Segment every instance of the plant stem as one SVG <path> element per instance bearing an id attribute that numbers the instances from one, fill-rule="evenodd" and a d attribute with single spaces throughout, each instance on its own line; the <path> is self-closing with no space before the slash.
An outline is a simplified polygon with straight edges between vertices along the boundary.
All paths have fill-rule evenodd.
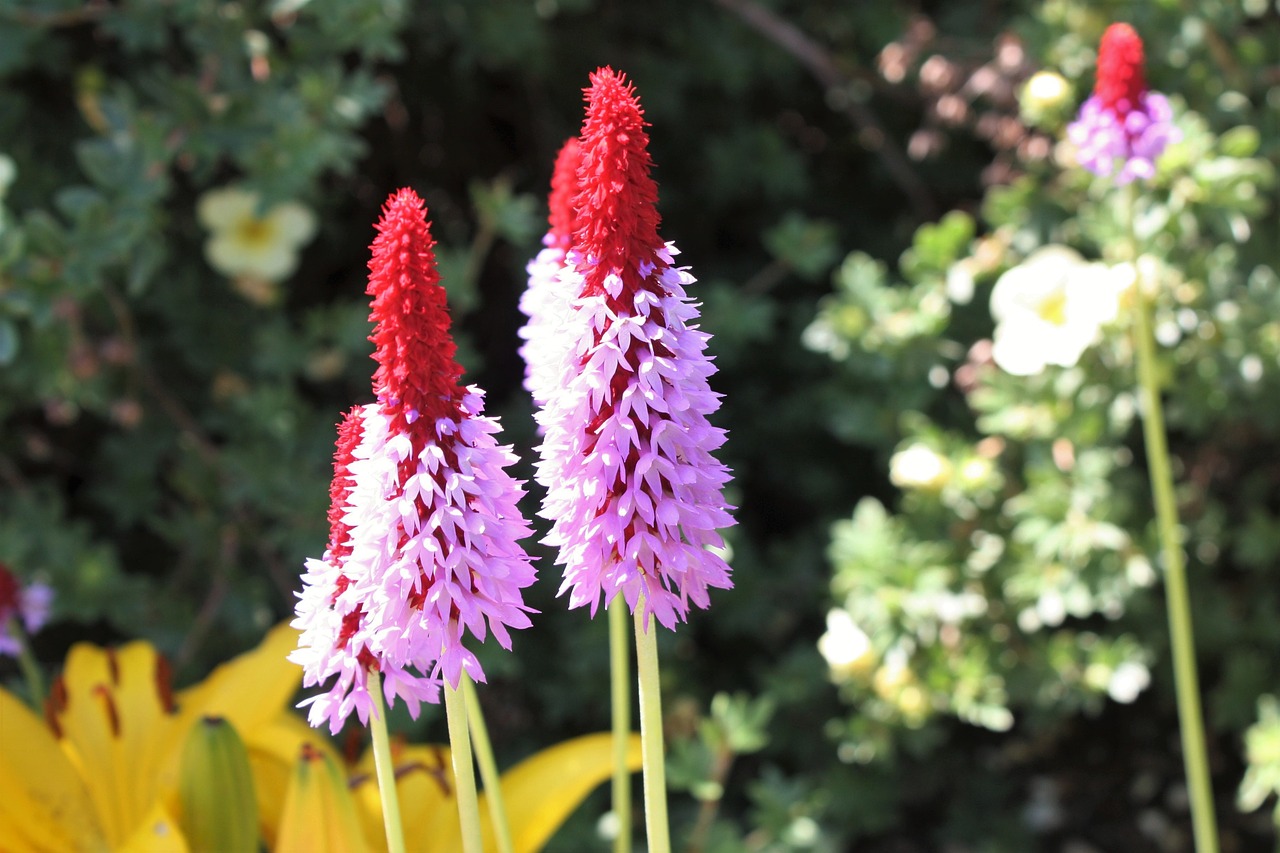
<path id="1" fill-rule="evenodd" d="M 646 632 L 642 597 L 638 602 L 634 613 L 640 705 L 640 717 L 647 844 L 649 853 L 670 853 L 671 849 L 666 797 L 665 765 L 659 668 L 656 639 L 657 625 L 655 620 Z"/>
<path id="2" fill-rule="evenodd" d="M 459 686 L 464 695 L 472 739 L 488 804 L 488 809 L 499 853 L 513 853 L 514 847 L 502 793 L 500 777 L 480 704 L 471 678 L 464 671 Z"/>
<path id="3" fill-rule="evenodd" d="M 1167 607 L 1184 764 L 1189 793 L 1196 853 L 1218 853 L 1218 840 L 1199 691 L 1190 605 L 1183 554 L 1178 533 L 1179 525 L 1160 394 L 1150 308 L 1138 271 L 1138 241 L 1134 226 L 1135 197 L 1131 189 L 1127 199 L 1128 227 L 1134 266 L 1134 334 L 1145 445 L 1165 572 Z"/>
<path id="4" fill-rule="evenodd" d="M 10 618 L 7 623 L 6 628 L 8 635 L 17 639 L 18 650 L 17 661 L 27 687 L 30 702 L 33 707 L 37 709 L 43 708 L 45 697 L 44 680 L 38 663 L 35 659 L 31 650 L 29 638 L 17 618 Z"/>
<path id="5" fill-rule="evenodd" d="M 382 812 L 389 853 L 404 853 L 406 849 L 403 832 L 394 767 L 391 755 L 386 720 L 386 709 L 383 700 L 379 673 L 371 670 L 368 674 L 368 688 L 374 704 L 373 711 L 370 717 L 370 729 L 380 796 L 382 801 Z"/>
<path id="6" fill-rule="evenodd" d="M 446 681 L 444 688 L 446 710 L 463 847 L 463 853 L 482 853 L 483 847 L 469 730 L 466 695 L 451 686 Z"/>
<path id="7" fill-rule="evenodd" d="M 612 786 L 612 799 L 613 811 L 618 823 L 618 833 L 614 840 L 614 853 L 631 853 L 631 773 L 628 763 L 628 749 L 631 732 L 630 653 L 627 625 L 627 607 L 624 599 L 616 598 L 607 608 L 609 621 L 612 723 L 614 758 Z"/>
<path id="8" fill-rule="evenodd" d="M 684 853 L 702 853 L 705 849 L 722 800 L 722 793 L 712 797 L 702 799 L 695 825 L 689 836 L 689 841 Z M 709 780 L 722 792 L 735 758 L 733 750 L 723 746 L 715 756 Z"/>

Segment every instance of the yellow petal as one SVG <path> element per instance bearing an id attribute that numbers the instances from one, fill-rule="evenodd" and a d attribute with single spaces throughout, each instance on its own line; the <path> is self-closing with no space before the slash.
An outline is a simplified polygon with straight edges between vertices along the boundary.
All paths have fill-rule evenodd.
<path id="1" fill-rule="evenodd" d="M 306 744 L 314 751 L 323 752 L 337 767 L 341 762 L 323 734 L 307 725 L 305 721 L 293 713 L 284 712 L 269 724 L 255 728 L 252 739 L 247 745 L 257 798 L 261 832 L 269 848 L 274 850 L 294 765 Z"/>
<path id="2" fill-rule="evenodd" d="M 190 849 L 179 828 L 177 823 L 160 804 L 156 803 L 139 824 L 134 832 L 122 845 L 114 849 L 120 853 L 187 853 Z"/>
<path id="3" fill-rule="evenodd" d="M 0 836 L 7 850 L 67 850 L 90 851 L 107 849 L 87 788 L 45 724 L 21 702 L 4 690 L 0 690 Z"/>
<path id="4" fill-rule="evenodd" d="M 572 739 L 535 754 L 503 774 L 501 782 L 515 853 L 537 853 L 595 787 L 612 775 L 613 750 L 611 733 L 600 733 Z M 462 848 L 449 749 L 428 746 L 406 748 L 395 758 L 402 815 L 408 848 L 419 853 L 454 853 Z M 357 770 L 370 774 L 365 783 L 355 786 L 356 795 L 364 809 L 367 830 L 373 820 L 378 837 L 382 837 L 381 810 L 371 756 L 366 755 Z M 480 795 L 485 851 L 496 851 L 485 797 Z M 628 766 L 633 772 L 641 767 L 640 737 L 632 734 L 628 747 Z"/>
<path id="5" fill-rule="evenodd" d="M 612 775 L 613 761 L 613 743 L 611 733 L 598 733 L 566 741 L 535 754 L 502 775 L 501 784 L 516 853 L 534 853 L 542 848 L 556 831 L 592 790 Z M 633 771 L 640 769 L 642 760 L 640 738 L 632 734 L 628 747 L 628 767 Z M 487 813 L 482 805 L 482 814 Z"/>
<path id="6" fill-rule="evenodd" d="M 291 243 L 274 233 L 266 233 L 254 239 L 248 239 L 236 229 L 217 233 L 205 243 L 205 258 L 213 268 L 229 278 L 254 277 L 271 282 L 278 282 L 288 277 L 296 268 L 298 261 L 297 251 Z"/>
<path id="7" fill-rule="evenodd" d="M 369 850 L 362 832 L 355 806 L 340 767 L 323 752 L 305 750 L 295 764 L 275 846 L 275 853 L 364 853 Z"/>
<path id="8" fill-rule="evenodd" d="M 451 853 L 461 848 L 450 749 L 436 745 L 407 746 L 392 743 L 392 760 L 395 767 L 403 828 L 407 849 L 416 853 Z M 381 801 L 372 751 L 368 749 L 354 770 L 351 787 L 359 809 L 366 836 L 377 849 L 386 850 Z"/>
<path id="9" fill-rule="evenodd" d="M 288 661 L 287 654 L 297 647 L 298 632 L 284 623 L 270 630 L 258 647 L 218 667 L 201 683 L 178 694 L 179 718 L 171 738 L 178 744 L 183 742 L 190 727 L 196 720 L 205 716 L 218 716 L 230 721 L 250 749 L 254 747 L 258 729 L 275 721 L 285 709 L 289 701 L 300 687 L 302 671 L 298 665 Z"/>
<path id="10" fill-rule="evenodd" d="M 314 236 L 317 225 L 316 218 L 310 209 L 297 202 L 284 202 L 272 208 L 265 217 L 278 229 L 279 237 L 292 247 L 302 246 Z"/>
<path id="11" fill-rule="evenodd" d="M 155 805 L 159 794 L 159 769 L 163 763 L 165 735 L 172 721 L 164 706 L 159 690 L 160 660 L 150 644 L 135 642 L 113 651 L 82 643 L 71 647 L 62 676 L 63 700 L 55 704 L 55 716 L 62 735 L 62 747 L 88 786 L 98 818 L 109 842 L 116 846 L 131 836 Z"/>
<path id="12" fill-rule="evenodd" d="M 232 227 L 238 222 L 257 216 L 258 195 L 235 187 L 224 187 L 206 192 L 200 198 L 197 205 L 197 218 L 205 228 L 216 231 Z"/>

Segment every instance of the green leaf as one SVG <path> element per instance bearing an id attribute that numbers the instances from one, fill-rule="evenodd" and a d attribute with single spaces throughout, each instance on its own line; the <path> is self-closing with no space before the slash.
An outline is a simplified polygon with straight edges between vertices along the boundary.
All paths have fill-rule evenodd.
<path id="1" fill-rule="evenodd" d="M 1252 157 L 1259 150 L 1261 139 L 1258 130 L 1251 126 L 1243 125 L 1231 129 L 1222 134 L 1219 141 L 1219 150 L 1228 157 L 1241 158 Z"/>
<path id="2" fill-rule="evenodd" d="M 6 319 L 0 319 L 0 366 L 7 366 L 13 363 L 19 350 L 19 336 L 16 326 L 10 321 Z"/>

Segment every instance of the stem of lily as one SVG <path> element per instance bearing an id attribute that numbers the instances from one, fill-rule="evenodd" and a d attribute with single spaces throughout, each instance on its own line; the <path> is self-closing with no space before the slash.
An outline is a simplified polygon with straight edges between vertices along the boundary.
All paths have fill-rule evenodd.
<path id="1" fill-rule="evenodd" d="M 383 699 L 379 672 L 368 671 L 368 688 L 373 701 L 373 712 L 370 716 L 370 727 L 376 772 L 381 800 L 384 825 L 389 853 L 406 853 L 394 767 L 391 755 L 386 720 L 386 709 Z"/>
<path id="2" fill-rule="evenodd" d="M 463 848 L 463 853 L 482 853 L 483 847 L 468 720 L 467 702 L 465 694 L 458 689 L 451 687 L 446 680 L 444 686 L 446 713 L 449 733 Z"/>
<path id="3" fill-rule="evenodd" d="M 646 830 L 649 853 L 670 853 L 671 849 L 666 797 L 665 763 L 659 668 L 656 638 L 657 628 L 656 621 L 646 631 L 642 597 L 638 602 L 634 613 L 640 705 L 640 715 Z"/>
<path id="4" fill-rule="evenodd" d="M 631 734 L 630 645 L 628 634 L 626 601 L 617 597 L 608 607 L 610 652 L 612 727 L 614 754 L 612 789 L 613 812 L 618 822 L 618 833 L 614 840 L 614 853 L 631 853 L 631 775 L 628 763 L 628 747 Z"/>
<path id="5" fill-rule="evenodd" d="M 1196 853 L 1217 853 L 1219 847 L 1199 691 L 1192 622 L 1184 559 L 1178 533 L 1179 524 L 1162 408 L 1149 303 L 1138 272 L 1138 240 L 1134 226 L 1135 195 L 1131 186 L 1127 198 L 1128 231 L 1135 278 L 1133 300 L 1135 345 L 1145 444 L 1164 567 L 1167 607 L 1184 764 L 1189 793 Z"/>
<path id="6" fill-rule="evenodd" d="M 464 696 L 472 740 L 474 747 L 483 785 L 487 796 L 488 809 L 499 853 L 513 853 L 514 847 L 502 793 L 500 777 L 481 708 L 473 682 L 467 673 L 463 672 L 459 687 Z"/>

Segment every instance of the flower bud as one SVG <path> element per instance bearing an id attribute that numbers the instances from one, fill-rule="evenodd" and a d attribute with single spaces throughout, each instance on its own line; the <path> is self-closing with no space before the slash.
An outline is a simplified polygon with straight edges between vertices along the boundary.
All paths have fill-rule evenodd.
<path id="1" fill-rule="evenodd" d="M 258 849 L 258 815 L 254 787 L 246 748 L 232 725 L 221 717 L 204 717 L 192 727 L 183 751 L 179 783 L 182 831 L 193 849 L 222 851 L 226 853 L 255 853 Z"/>

